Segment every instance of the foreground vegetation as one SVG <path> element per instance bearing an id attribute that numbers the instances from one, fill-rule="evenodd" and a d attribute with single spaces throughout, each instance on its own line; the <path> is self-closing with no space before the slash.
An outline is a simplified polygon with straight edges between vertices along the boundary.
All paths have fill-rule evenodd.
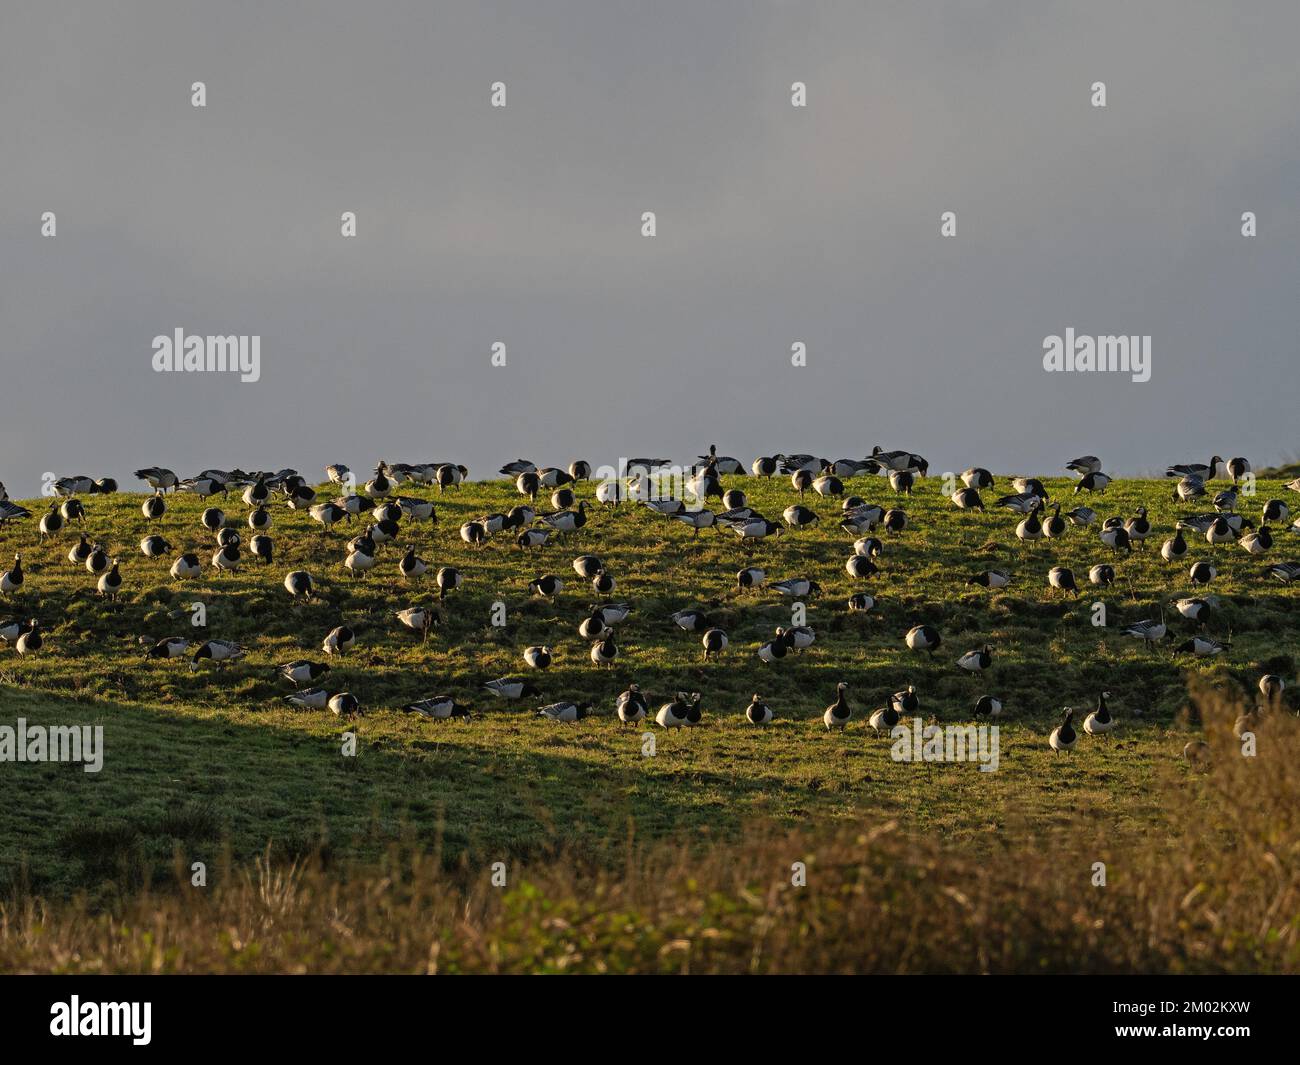
<path id="1" fill-rule="evenodd" d="M 1179 754 L 1201 728 L 1190 689 L 1253 702 L 1261 673 L 1295 677 L 1296 589 L 1265 578 L 1266 563 L 1300 556 L 1300 538 L 1283 528 L 1267 559 L 1191 536 L 1187 564 L 1164 564 L 1157 549 L 1178 516 L 1210 508 L 1173 504 L 1167 482 L 1118 482 L 1088 502 L 1105 517 L 1147 505 L 1157 531 L 1147 549 L 1116 560 L 1091 529 L 1032 547 L 1014 546 L 1015 514 L 955 512 L 933 476 L 902 502 L 912 525 L 886 542 L 879 576 L 854 582 L 843 569 L 854 537 L 838 528 L 838 501 L 806 499 L 824 521 L 745 550 L 730 532 L 700 534 L 634 506 L 593 513 L 588 528 L 529 556 L 504 535 L 475 550 L 459 540 L 460 522 L 517 501 L 508 484 L 467 484 L 438 498 L 438 523 L 415 525 L 398 543 L 466 575 L 427 643 L 396 626 L 393 610 L 438 601 L 427 577 L 407 588 L 397 579 L 398 547 L 387 547 L 372 577 L 354 582 L 340 566 L 348 530 L 321 536 L 306 514 L 275 507 L 276 563 L 178 585 L 134 546 L 149 531 L 210 556 L 198 499 L 171 496 L 162 522 L 146 522 L 137 496 L 88 497 L 88 531 L 122 558 L 125 587 L 116 603 L 101 600 L 87 571 L 66 561 L 73 534 L 37 544 L 34 522 L 0 528 L 0 558 L 21 550 L 29 579 L 7 614 L 39 617 L 47 629 L 47 649 L 28 660 L 0 648 L 0 723 L 103 724 L 108 752 L 99 775 L 68 765 L 3 764 L 0 800 L 14 815 L 0 823 L 0 888 L 8 898 L 5 959 L 21 967 L 165 965 L 293 967 L 290 944 L 332 905 L 356 906 L 366 931 L 305 965 L 419 968 L 436 938 L 446 968 L 520 968 L 573 942 L 569 934 L 486 947 L 555 907 L 555 928 L 599 926 L 633 906 L 632 926 L 660 928 L 618 962 L 580 946 L 581 966 L 738 968 L 756 944 L 726 927 L 789 919 L 826 940 L 806 955 L 808 968 L 942 966 L 923 932 L 908 933 L 918 954 L 891 956 L 892 932 L 866 953 L 855 932 L 882 922 L 880 907 L 928 910 L 943 885 L 966 894 L 981 922 L 1009 921 L 1020 877 L 1039 877 L 1043 906 L 1067 881 L 1094 906 L 1148 906 L 1139 878 L 1158 874 L 1171 890 L 1204 868 L 1205 852 L 1265 843 L 1231 838 L 1240 809 L 1200 797 L 1207 779 L 1191 773 Z M 926 721 L 967 722 L 981 693 L 1003 699 L 1000 769 L 897 763 L 865 724 L 866 713 L 909 683 L 917 687 Z M 285 705 L 275 663 L 321 655 L 320 640 L 340 621 L 358 630 L 358 645 L 325 681 L 359 696 L 365 715 L 351 722 Z M 587 551 L 602 557 L 634 613 L 617 628 L 622 656 L 613 670 L 595 669 L 575 628 L 597 598 L 569 565 Z M 752 562 L 774 579 L 807 575 L 825 589 L 806 604 L 818 640 L 809 651 L 766 666 L 754 650 L 791 616 L 791 601 L 769 590 L 739 592 L 735 571 Z M 1219 605 L 1208 631 L 1233 646 L 1212 660 L 1173 656 L 1169 648 L 1196 630 L 1168 609 L 1195 558 L 1215 561 Z M 679 688 L 703 693 L 704 727 L 659 735 L 647 757 L 642 732 L 613 718 L 613 697 L 635 679 L 657 705 Z M 130 917 L 121 953 L 87 942 L 57 947 L 64 925 L 36 943 L 43 899 Z M 294 895 L 278 947 L 260 937 L 253 961 L 233 942 L 199 951 L 200 930 L 269 904 L 278 883 Z M 143 660 L 140 640 L 194 634 L 241 642 L 249 657 L 227 669 Z M 1119 730 L 1058 757 L 1045 744 L 1064 704 L 1090 709 L 1100 690 L 1112 691 Z M 1132 843 L 1145 866 L 1097 897 L 1067 860 Z M 480 688 L 488 678 L 526 675 L 521 649 L 542 642 L 557 647 L 556 665 L 536 680 L 543 697 L 503 703 Z M 704 606 L 732 640 L 722 661 L 701 662 L 699 636 L 676 629 L 668 615 L 686 606 Z M 1117 565 L 1117 586 L 1069 598 L 1046 588 L 1049 567 L 1069 563 L 1080 579 L 1100 560 Z M 395 711 L 401 703 L 437 692 L 475 704 L 472 719 L 434 722 Z M 774 519 L 796 497 L 786 480 L 740 479 L 752 504 Z M 560 698 L 593 699 L 597 716 L 567 726 L 538 719 L 531 710 Z M 1174 638 L 1152 650 L 1118 632 L 1166 606 Z M 844 679 L 857 714 L 844 736 L 824 732 L 819 717 Z M 140 954 L 150 911 L 187 944 L 174 956 Z M 1243 924 L 1230 962 L 1282 966 L 1286 953 L 1246 950 L 1267 927 Z M 815 855 L 822 871 L 803 894 L 776 889 L 800 850 Z M 906 650 L 902 634 L 921 621 L 939 627 L 945 643 L 933 659 Z M 797 937 L 763 945 L 755 968 L 798 968 Z M 279 582 L 293 568 L 310 570 L 321 595 L 295 606 Z M 996 658 L 985 676 L 964 676 L 953 660 L 987 641 Z M 1092 940 L 1077 929 L 1049 951 L 1043 964 L 1068 966 Z M 210 888 L 172 893 L 173 868 L 207 863 Z M 548 572 L 569 582 L 555 603 L 529 596 L 527 581 Z M 1013 572 L 1011 587 L 991 594 L 965 580 L 993 565 Z M 742 716 L 753 691 L 774 706 L 777 722 L 759 730 Z M 529 872 L 502 892 L 481 883 L 495 860 Z M 886 481 L 861 477 L 848 490 L 887 505 L 896 501 Z M 1241 509 L 1256 521 L 1263 499 L 1286 496 L 1281 483 L 1264 481 Z M 1182 814 L 1190 801 L 1210 819 L 1192 852 Z M 1028 956 L 962 957 L 952 966 L 996 968 L 1028 963 Z M 470 907 L 478 946 L 461 945 L 451 915 Z M 869 615 L 849 613 L 846 599 L 862 589 L 879 598 Z M 402 939 L 387 960 L 359 945 L 384 935 Z M 247 510 L 234 497 L 213 500 L 240 522 Z M 192 603 L 205 604 L 207 632 L 190 627 Z M 427 909 L 430 916 L 407 941 L 402 922 Z M 359 736 L 357 757 L 340 755 L 345 730 Z M 1106 952 L 1096 964 L 1116 968 L 1139 960 Z M 1285 827 L 1274 857 L 1294 864 Z M 1092 625 L 1096 601 L 1107 604 L 1107 626 Z M 495 602 L 506 603 L 506 625 L 490 623 Z M 392 867 L 376 880 L 363 871 L 382 860 Z M 1228 964 L 1229 954 L 1210 952 L 1201 964 Z M 383 884 L 390 902 L 370 906 Z M 682 875 L 662 881 L 663 862 Z"/>
<path id="2" fill-rule="evenodd" d="M 1079 803 L 1060 827 L 1020 825 L 988 836 L 989 850 L 979 856 L 940 835 L 909 833 L 895 820 L 870 819 L 791 831 L 752 825 L 736 840 L 661 844 L 625 836 L 617 866 L 572 851 L 548 860 L 507 864 L 503 886 L 494 885 L 492 871 L 411 844 L 391 847 L 377 869 L 362 871 L 305 861 L 260 860 L 251 868 L 224 871 L 212 889 L 195 890 L 178 859 L 175 889 L 134 894 L 111 913 L 93 912 L 83 904 L 22 900 L 0 907 L 0 969 L 46 972 L 892 972 L 1300 972 L 1300 728 L 1290 715 L 1274 715 L 1260 731 L 1259 756 L 1244 759 L 1230 729 L 1236 710 L 1211 699 L 1201 708 L 1211 753 L 1199 772 L 1161 771 L 1156 800 L 1166 816 L 1160 833 L 1117 832 L 1107 811 Z"/>

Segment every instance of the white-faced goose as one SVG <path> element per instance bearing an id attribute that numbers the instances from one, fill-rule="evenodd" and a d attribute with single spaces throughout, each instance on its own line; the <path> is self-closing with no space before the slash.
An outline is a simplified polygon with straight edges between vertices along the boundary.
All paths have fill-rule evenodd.
<path id="1" fill-rule="evenodd" d="M 1143 640 L 1149 644 L 1153 644 L 1164 638 L 1167 633 L 1167 626 L 1162 608 L 1159 622 L 1149 619 L 1138 622 L 1122 630 L 1122 635 Z"/>
<path id="2" fill-rule="evenodd" d="M 901 716 L 896 706 L 891 701 L 891 704 L 878 708 L 871 713 L 868 723 L 875 734 L 879 735 L 882 731 L 888 733 L 898 724 Z"/>
<path id="3" fill-rule="evenodd" d="M 923 624 L 915 626 L 908 631 L 905 637 L 905 642 L 909 649 L 916 651 L 925 651 L 932 656 L 941 644 L 942 640 L 940 633 L 930 625 Z"/>
<path id="4" fill-rule="evenodd" d="M 708 661 L 711 655 L 715 658 L 720 657 L 728 646 L 729 642 L 727 635 L 724 630 L 714 627 L 704 632 L 702 639 L 703 652 L 702 656 L 704 661 Z"/>
<path id="5" fill-rule="evenodd" d="M 22 567 L 20 554 L 15 554 L 13 566 L 7 571 L 0 575 L 0 593 L 9 596 L 15 595 L 22 587 L 25 577 Z"/>
<path id="6" fill-rule="evenodd" d="M 526 648 L 523 653 L 525 663 L 533 669 L 544 669 L 549 668 L 553 661 L 552 649 L 548 646 L 539 645 Z"/>
<path id="7" fill-rule="evenodd" d="M 211 661 L 217 664 L 219 669 L 223 669 L 228 663 L 238 661 L 244 658 L 246 653 L 242 646 L 234 642 L 222 640 L 207 640 L 197 648 L 189 666 L 191 672 L 197 672 L 202 661 Z"/>
<path id="8" fill-rule="evenodd" d="M 819 495 L 825 497 L 838 497 L 842 495 L 844 490 L 843 482 L 837 477 L 831 474 L 824 474 L 812 481 L 812 489 Z"/>
<path id="9" fill-rule="evenodd" d="M 656 722 L 660 727 L 669 728 L 678 728 L 688 725 L 693 709 L 698 721 L 699 715 L 700 694 L 696 693 L 677 692 L 675 699 L 662 705 L 655 718 Z"/>
<path id="10" fill-rule="evenodd" d="M 984 511 L 985 507 L 978 490 L 971 486 L 955 490 L 950 497 L 951 502 L 959 509 L 968 510 Z"/>
<path id="11" fill-rule="evenodd" d="M 879 567 L 868 558 L 864 556 L 855 554 L 849 557 L 845 564 L 846 571 L 851 578 L 858 579 L 866 579 L 879 572 Z"/>
<path id="12" fill-rule="evenodd" d="M 748 567 L 737 572 L 737 588 L 742 591 L 759 587 L 765 582 L 766 576 L 764 570 L 753 567 Z"/>
<path id="13" fill-rule="evenodd" d="M 296 687 L 300 687 L 304 684 L 317 681 L 330 672 L 331 667 L 327 664 L 304 659 L 299 659 L 276 666 L 276 674 L 293 683 Z"/>
<path id="14" fill-rule="evenodd" d="M 295 570 L 289 572 L 284 579 L 283 585 L 287 592 L 296 599 L 311 599 L 314 593 L 314 583 L 309 573 L 303 570 Z"/>
<path id="15" fill-rule="evenodd" d="M 986 644 L 984 647 L 966 652 L 955 662 L 959 667 L 968 672 L 977 673 L 990 668 L 992 664 L 992 656 L 990 648 Z"/>
<path id="16" fill-rule="evenodd" d="M 890 471 L 889 480 L 892 488 L 898 493 L 910 495 L 915 483 L 915 476 L 910 470 L 898 471 Z"/>
<path id="17" fill-rule="evenodd" d="M 1300 562 L 1285 562 L 1274 564 L 1262 572 L 1266 576 L 1270 576 L 1284 583 L 1292 583 L 1300 579 Z"/>
<path id="18" fill-rule="evenodd" d="M 1108 524 L 1099 532 L 1099 537 L 1102 543 L 1117 553 L 1122 550 L 1131 554 L 1132 548 L 1128 532 L 1121 524 Z"/>
<path id="19" fill-rule="evenodd" d="M 976 490 L 994 487 L 995 479 L 989 470 L 981 467 L 971 467 L 961 473 L 960 478 L 966 488 Z"/>
<path id="20" fill-rule="evenodd" d="M 455 717 L 469 718 L 471 709 L 469 705 L 456 702 L 451 696 L 435 695 L 405 704 L 401 708 L 404 712 L 411 713 L 435 720 L 445 720 Z"/>
<path id="21" fill-rule="evenodd" d="M 1218 599 L 1212 595 L 1203 597 L 1188 597 L 1177 599 L 1173 605 L 1180 615 L 1188 620 L 1196 622 L 1204 627 L 1208 621 L 1218 603 Z"/>
<path id="22" fill-rule="evenodd" d="M 818 515 L 810 509 L 797 503 L 786 508 L 783 512 L 783 519 L 790 528 L 801 528 L 813 525 L 820 520 Z"/>
<path id="23" fill-rule="evenodd" d="M 1075 459 L 1066 464 L 1065 468 L 1081 476 L 1101 471 L 1102 466 L 1101 460 L 1095 455 L 1086 455 Z"/>
<path id="24" fill-rule="evenodd" d="M 1073 749 L 1077 741 L 1077 734 L 1072 724 L 1073 714 L 1072 708 L 1066 706 L 1061 724 L 1053 729 L 1049 736 L 1049 745 L 1055 752 L 1068 751 Z"/>
<path id="25" fill-rule="evenodd" d="M 1084 491 L 1103 493 L 1112 480 L 1109 476 L 1099 471 L 1095 471 L 1082 476 L 1075 485 L 1073 490 L 1074 494 Z"/>
<path id="26" fill-rule="evenodd" d="M 1160 554 L 1165 561 L 1174 562 L 1180 561 L 1187 555 L 1188 547 L 1181 528 L 1177 528 L 1174 537 L 1165 541 L 1162 545 Z"/>
<path id="27" fill-rule="evenodd" d="M 38 528 L 42 540 L 62 530 L 65 520 L 60 512 L 57 503 L 50 503 L 48 512 L 41 518 Z"/>
<path id="28" fill-rule="evenodd" d="M 874 608 L 876 601 L 875 597 L 866 593 L 855 593 L 849 597 L 848 604 L 848 609 L 852 612 L 858 612 L 865 613 L 870 611 Z"/>
<path id="29" fill-rule="evenodd" d="M 24 656 L 38 652 L 43 648 L 44 643 L 38 620 L 33 618 L 28 620 L 26 630 L 20 634 L 15 642 L 15 649 L 20 656 Z"/>
<path id="30" fill-rule="evenodd" d="M 374 477 L 365 483 L 363 490 L 364 495 L 373 500 L 387 496 L 392 491 L 393 483 L 387 475 L 387 464 L 381 461 L 375 468 Z"/>
<path id="31" fill-rule="evenodd" d="M 842 681 L 837 684 L 835 702 L 826 708 L 823 715 L 823 723 L 828 731 L 837 728 L 842 731 L 850 720 L 852 712 L 846 696 L 847 684 Z"/>
<path id="32" fill-rule="evenodd" d="M 1197 657 L 1208 657 L 1222 653 L 1231 647 L 1231 643 L 1222 643 L 1206 636 L 1197 635 L 1174 647 L 1175 653 L 1189 653 Z"/>
<path id="33" fill-rule="evenodd" d="M 283 697 L 288 704 L 298 709 L 323 709 L 327 707 L 330 696 L 326 689 L 318 687 L 307 689 L 301 689 Z"/>
<path id="34" fill-rule="evenodd" d="M 597 638 L 592 641 L 590 649 L 590 659 L 596 666 L 607 666 L 612 668 L 620 653 L 615 641 L 613 630 L 606 628 Z"/>
<path id="35" fill-rule="evenodd" d="M 987 716 L 991 718 L 995 718 L 1001 715 L 1003 707 L 1002 701 L 990 695 L 982 695 L 977 700 L 973 712 L 974 717 Z"/>
<path id="36" fill-rule="evenodd" d="M 1015 531 L 1016 538 L 1023 543 L 1036 541 L 1041 538 L 1043 530 L 1041 518 L 1042 508 L 1040 503 L 1024 518 L 1018 524 Z"/>
<path id="37" fill-rule="evenodd" d="M 1073 571 L 1069 567 L 1055 566 L 1048 572 L 1048 584 L 1052 588 L 1068 592 L 1077 597 L 1079 591 Z"/>
<path id="38" fill-rule="evenodd" d="M 978 585 L 990 590 L 1000 589 L 1007 586 L 1010 582 L 1010 575 L 1004 571 L 996 570 L 986 570 L 975 574 L 966 581 L 967 585 Z"/>
<path id="39" fill-rule="evenodd" d="M 340 625 L 331 630 L 322 641 L 322 648 L 326 654 L 343 656 L 355 645 L 356 635 L 353 629 L 345 625 Z"/>
<path id="40" fill-rule="evenodd" d="M 1212 480 L 1218 476 L 1218 470 L 1224 460 L 1215 454 L 1209 464 L 1203 464 L 1195 463 L 1172 465 L 1167 468 L 1165 475 L 1169 477 L 1196 477 L 1203 481 Z"/>
<path id="41" fill-rule="evenodd" d="M 144 660 L 159 659 L 168 660 L 183 656 L 190 646 L 190 641 L 182 637 L 168 637 L 157 641 L 149 647 L 144 656 Z M 145 642 L 145 638 L 141 636 L 141 642 Z"/>
<path id="42" fill-rule="evenodd" d="M 1190 583 L 1195 586 L 1205 585 L 1211 582 L 1217 574 L 1216 568 L 1210 563 L 1202 561 L 1194 564 L 1191 568 L 1189 574 Z"/>
<path id="43" fill-rule="evenodd" d="M 445 463 L 437 467 L 435 478 L 440 493 L 449 487 L 459 487 L 467 474 L 467 468 L 458 464 Z M 567 474 L 563 474 L 566 479 L 570 479 Z"/>
<path id="44" fill-rule="evenodd" d="M 341 691 L 330 696 L 327 703 L 328 707 L 337 717 L 350 717 L 360 713 L 360 703 L 356 696 L 347 691 Z"/>
<path id="45" fill-rule="evenodd" d="M 145 481 L 153 488 L 165 492 L 168 488 L 174 489 L 178 483 L 177 475 L 171 470 L 160 467 L 150 467 L 134 471 L 134 476 Z"/>
<path id="46" fill-rule="evenodd" d="M 541 691 L 529 681 L 506 678 L 500 678 L 486 683 L 482 687 L 499 697 L 511 700 L 539 695 Z"/>
<path id="47" fill-rule="evenodd" d="M 170 554 L 172 546 L 164 537 L 155 534 L 146 537 L 140 541 L 140 550 L 145 557 L 155 558 Z"/>
<path id="48" fill-rule="evenodd" d="M 1274 542 L 1272 532 L 1267 525 L 1261 525 L 1258 530 L 1243 535 L 1238 544 L 1252 555 L 1261 555 L 1272 548 Z"/>
<path id="49" fill-rule="evenodd" d="M 181 555 L 173 564 L 170 570 L 171 577 L 176 580 L 189 580 L 199 578 L 202 574 L 202 565 L 199 556 L 191 551 Z"/>
<path id="50" fill-rule="evenodd" d="M 1112 731 L 1115 726 L 1115 722 L 1109 711 L 1106 700 L 1110 697 L 1110 692 L 1103 691 L 1099 695 L 1096 709 L 1086 716 L 1083 726 L 1085 733 L 1094 736 L 1104 735 Z"/>
<path id="51" fill-rule="evenodd" d="M 538 709 L 537 715 L 553 721 L 570 723 L 586 718 L 593 705 L 589 702 L 576 702 L 567 700 L 547 705 Z"/>
<path id="52" fill-rule="evenodd" d="M 1094 586 L 1109 587 L 1115 582 L 1116 574 L 1114 567 L 1108 564 L 1098 564 L 1091 567 L 1089 571 L 1089 580 Z"/>
<path id="53" fill-rule="evenodd" d="M 533 594 L 547 598 L 552 598 L 559 594 L 564 588 L 564 583 L 559 577 L 547 574 L 530 581 L 528 587 Z"/>
<path id="54" fill-rule="evenodd" d="M 1041 508 L 1043 497 L 1033 493 L 1022 493 L 1001 496 L 993 505 L 1021 514 L 1030 514 Z"/>

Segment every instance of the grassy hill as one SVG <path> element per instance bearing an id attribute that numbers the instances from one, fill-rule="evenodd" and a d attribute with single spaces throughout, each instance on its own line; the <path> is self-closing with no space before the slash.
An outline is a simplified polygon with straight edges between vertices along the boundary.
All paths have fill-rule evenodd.
<path id="1" fill-rule="evenodd" d="M 1178 516 L 1207 509 L 1172 503 L 1167 482 L 1117 481 L 1104 496 L 1080 497 L 1105 517 L 1147 506 L 1157 531 L 1146 550 L 1115 558 L 1091 528 L 1030 547 L 1014 546 L 1015 514 L 956 512 L 934 476 L 901 500 L 877 477 L 849 481 L 849 492 L 907 509 L 910 527 L 886 540 L 878 576 L 855 582 L 843 569 L 854 538 L 838 527 L 839 501 L 806 499 L 825 520 L 745 549 L 729 531 L 699 535 L 642 507 L 596 508 L 586 528 L 531 554 L 503 534 L 477 550 L 460 541 L 460 522 L 519 501 L 509 483 L 470 483 L 437 496 L 438 522 L 411 524 L 366 580 L 353 580 L 341 566 L 345 541 L 359 526 L 322 535 L 305 513 L 274 505 L 276 562 L 178 584 L 167 571 L 181 549 L 213 553 L 196 498 L 170 495 L 161 521 L 145 520 L 139 495 L 87 496 L 87 530 L 121 559 L 125 587 L 115 603 L 98 597 L 93 576 L 66 559 L 75 531 L 38 543 L 35 520 L 0 528 L 0 558 L 21 552 L 28 578 L 17 601 L 0 604 L 0 616 L 37 616 L 48 632 L 45 651 L 27 660 L 0 644 L 0 722 L 103 723 L 107 750 L 101 774 L 66 765 L 3 765 L 0 802 L 21 814 L 0 822 L 0 883 L 55 897 L 85 890 L 99 904 L 164 876 L 176 858 L 241 865 L 266 852 L 287 859 L 319 851 L 332 863 L 377 858 L 391 842 L 440 847 L 445 861 L 471 864 L 575 851 L 614 866 L 628 837 L 713 846 L 762 823 L 804 830 L 894 819 L 912 836 L 939 836 L 975 855 L 998 849 L 1009 832 L 1050 831 L 1098 817 L 1120 834 L 1159 833 L 1169 813 L 1158 779 L 1182 768 L 1190 688 L 1210 688 L 1252 701 L 1262 672 L 1295 678 L 1300 590 L 1263 577 L 1266 562 L 1300 557 L 1300 538 L 1283 528 L 1268 559 L 1193 537 L 1187 564 L 1165 564 L 1157 550 Z M 917 686 L 926 720 L 969 721 L 976 698 L 988 692 L 1004 700 L 1000 770 L 896 763 L 866 725 L 867 713 L 908 683 Z M 1193 559 L 1213 560 L 1220 574 L 1209 590 L 1222 600 L 1209 631 L 1232 647 L 1205 661 L 1169 653 L 1194 627 L 1167 610 L 1175 637 L 1153 650 L 1119 632 L 1185 593 Z M 357 648 L 333 665 L 326 687 L 356 693 L 365 713 L 354 722 L 286 706 L 274 664 L 320 653 L 325 632 L 342 622 L 358 630 Z M 598 553 L 634 612 L 617 630 L 622 656 L 612 671 L 593 667 L 576 628 L 597 598 L 569 564 L 580 553 Z M 810 650 L 769 666 L 754 657 L 757 646 L 790 620 L 791 601 L 768 589 L 737 591 L 735 572 L 755 563 L 773 580 L 807 575 L 824 589 L 805 604 L 818 640 Z M 396 563 L 407 542 L 434 565 L 456 565 L 466 578 L 426 643 L 396 624 L 393 610 L 438 599 L 430 577 L 404 587 Z M 657 706 L 679 688 L 703 693 L 704 727 L 672 733 L 618 723 L 613 697 L 635 679 Z M 1106 688 L 1121 724 L 1111 740 L 1083 738 L 1072 755 L 1055 756 L 1045 741 L 1064 704 L 1088 709 Z M 172 635 L 240 641 L 248 658 L 225 669 L 142 659 L 141 643 Z M 557 648 L 556 665 L 534 679 L 544 697 L 510 704 L 480 689 L 484 679 L 527 675 L 521 649 L 540 642 Z M 701 662 L 700 639 L 670 622 L 674 609 L 705 606 L 732 641 L 721 661 Z M 1048 568 L 1068 563 L 1083 582 L 1089 565 L 1113 561 L 1121 580 L 1073 599 L 1047 589 Z M 435 722 L 394 711 L 403 701 L 443 693 L 474 703 L 473 719 Z M 797 498 L 787 479 L 726 478 L 772 519 Z M 562 698 L 593 699 L 599 716 L 565 726 L 537 718 L 535 706 Z M 844 735 L 825 733 L 819 717 L 843 679 L 857 715 Z M 945 643 L 933 658 L 906 650 L 903 633 L 921 621 L 938 627 Z M 318 601 L 295 605 L 280 583 L 288 570 L 302 568 L 317 580 Z M 959 654 L 988 642 L 995 654 L 992 670 L 972 678 L 953 665 Z M 970 573 L 993 566 L 1011 570 L 1014 583 L 1000 593 L 965 584 Z M 777 710 L 772 727 L 751 727 L 742 712 L 755 691 Z M 529 595 L 528 580 L 550 572 L 567 581 L 555 603 Z M 149 531 L 166 535 L 176 550 L 165 559 L 146 560 L 136 545 Z M 1262 500 L 1286 495 L 1279 482 L 1264 481 L 1241 509 L 1256 521 Z M 862 589 L 879 597 L 871 614 L 849 613 L 846 599 Z M 212 499 L 241 525 L 248 509 L 234 496 Z M 359 734 L 358 757 L 340 757 L 344 730 Z M 207 630 L 190 627 L 191 604 L 206 605 Z M 1108 626 L 1092 625 L 1092 603 L 1106 603 Z M 655 756 L 643 755 L 642 732 L 658 732 Z M 495 602 L 506 603 L 507 625 L 491 624 Z M 1073 481 L 1047 482 L 1064 500 Z M 49 501 L 27 502 L 38 517 Z"/>

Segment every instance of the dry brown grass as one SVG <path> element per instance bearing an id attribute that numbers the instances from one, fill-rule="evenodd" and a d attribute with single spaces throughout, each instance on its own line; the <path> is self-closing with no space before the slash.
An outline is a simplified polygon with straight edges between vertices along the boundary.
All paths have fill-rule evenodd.
<path id="1" fill-rule="evenodd" d="M 0 908 L 0 967 L 7 971 L 214 972 L 1300 972 L 1300 722 L 1285 712 L 1272 712 L 1258 728 L 1258 757 L 1244 758 L 1231 730 L 1238 710 L 1208 696 L 1192 709 L 1203 717 L 1211 764 L 1202 771 L 1172 761 L 1163 786 L 1170 827 L 1155 837 L 1116 839 L 1105 825 L 1081 816 L 1066 829 L 1041 834 L 1028 824 L 994 838 L 980 853 L 907 834 L 894 821 L 824 834 L 756 829 L 741 842 L 710 846 L 707 840 L 643 847 L 629 839 L 624 868 L 593 867 L 578 855 L 508 870 L 508 887 L 493 887 L 490 869 L 449 868 L 437 853 L 394 850 L 379 869 L 338 871 L 313 862 L 214 870 L 214 886 L 170 891 L 141 893 L 111 913 L 91 913 L 84 904 L 18 899 Z M 807 864 L 807 886 L 791 886 L 792 863 Z M 1092 886 L 1093 862 L 1106 862 L 1107 886 Z"/>

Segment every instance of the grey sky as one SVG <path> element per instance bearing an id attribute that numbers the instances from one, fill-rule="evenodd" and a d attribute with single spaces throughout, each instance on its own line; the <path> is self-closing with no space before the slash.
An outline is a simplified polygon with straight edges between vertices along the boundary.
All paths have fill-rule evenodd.
<path id="1" fill-rule="evenodd" d="M 743 459 L 785 449 L 859 458 L 875 444 L 924 452 L 937 472 L 977 463 L 1004 471 L 1051 473 L 1079 452 L 1097 452 L 1113 472 L 1138 472 L 1216 452 L 1268 463 L 1300 448 L 1295 426 L 1300 227 L 1300 7 L 1293 3 L 770 3 L 748 2 L 288 3 L 4 3 L 0 49 L 0 305 L 4 322 L 0 476 L 15 496 L 35 495 L 43 471 L 129 477 L 140 464 L 299 467 L 455 458 L 481 477 L 518 454 L 552 464 L 653 452 L 689 458 L 713 443 Z M 151 372 L 150 340 L 175 329 L 262 336 L 262 381 Z M 1064 331 L 1153 335 L 1153 379 L 1043 373 L 1042 339 Z M 939 237 L 941 211 L 958 212 L 958 236 Z M 359 237 L 338 235 L 344 210 L 359 213 Z M 509 367 L 489 366 L 489 344 L 507 342 Z M 809 107 L 789 106 L 793 80 L 808 83 Z M 1244 210 L 1258 213 L 1260 236 L 1239 236 Z M 1105 80 L 1109 107 L 1089 106 L 1089 86 Z M 487 103 L 494 80 L 509 86 L 504 111 Z M 58 237 L 40 237 L 41 212 L 57 212 Z M 643 210 L 657 212 L 658 237 L 639 236 Z M 789 366 L 794 340 L 808 343 L 809 366 Z M 207 83 L 208 108 L 190 107 L 193 81 Z"/>

